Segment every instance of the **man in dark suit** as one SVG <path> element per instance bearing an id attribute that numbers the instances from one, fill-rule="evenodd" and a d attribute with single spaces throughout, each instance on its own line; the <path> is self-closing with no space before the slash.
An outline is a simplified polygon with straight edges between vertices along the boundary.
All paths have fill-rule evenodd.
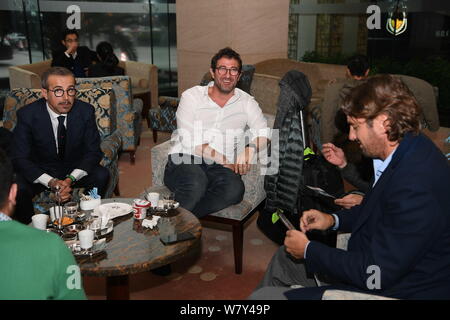
<path id="1" fill-rule="evenodd" d="M 64 67 L 72 71 L 75 77 L 86 77 L 88 68 L 92 63 L 93 61 L 97 61 L 97 56 L 95 52 L 84 46 L 79 46 L 79 35 L 75 29 L 66 29 L 63 33 L 62 37 L 61 42 L 64 48 L 54 53 L 51 66 L 55 66 Z"/>
<path id="2" fill-rule="evenodd" d="M 364 154 L 374 160 L 375 181 L 360 205 L 330 215 L 314 210 L 305 211 L 300 219 L 301 231 L 293 230 L 287 231 L 285 243 L 273 258 L 259 289 L 252 294 L 252 299 L 320 299 L 326 289 L 342 289 L 404 299 L 450 299 L 450 168 L 444 156 L 429 139 L 419 133 L 419 120 L 420 110 L 414 96 L 399 78 L 388 75 L 379 75 L 351 90 L 343 102 L 342 108 L 350 125 L 349 139 L 358 141 Z M 347 251 L 326 246 L 318 242 L 308 240 L 307 232 L 314 229 L 325 230 L 329 228 L 351 233 Z M 325 286 L 292 289 L 292 284 L 307 285 L 306 272 L 315 273 L 319 277 L 326 276 L 331 285 Z"/>
<path id="3" fill-rule="evenodd" d="M 42 92 L 43 98 L 20 109 L 17 113 L 17 124 L 13 132 L 12 157 L 19 187 L 15 219 L 24 223 L 30 223 L 33 212 L 32 197 L 48 188 L 54 189 L 59 188 L 62 202 L 70 200 L 72 187 L 97 187 L 102 197 L 109 179 L 109 170 L 99 165 L 102 155 L 100 148 L 100 137 L 96 124 L 94 108 L 90 105 L 75 99 L 76 92 L 74 75 L 68 70 L 60 67 L 52 67 L 42 75 Z"/>

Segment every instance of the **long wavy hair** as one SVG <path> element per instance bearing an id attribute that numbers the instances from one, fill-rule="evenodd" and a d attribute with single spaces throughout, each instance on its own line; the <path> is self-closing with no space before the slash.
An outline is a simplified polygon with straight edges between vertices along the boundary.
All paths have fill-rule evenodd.
<path id="1" fill-rule="evenodd" d="M 344 99 L 341 108 L 344 113 L 348 116 L 356 118 L 364 118 L 370 126 L 373 119 L 382 114 L 387 115 L 388 129 L 387 135 L 389 141 L 399 141 L 404 137 L 405 133 L 410 132 L 414 134 L 418 134 L 420 130 L 420 117 L 421 111 L 416 99 L 410 90 L 398 77 L 386 74 L 382 75 L 373 76 L 363 83 L 352 89 Z"/>

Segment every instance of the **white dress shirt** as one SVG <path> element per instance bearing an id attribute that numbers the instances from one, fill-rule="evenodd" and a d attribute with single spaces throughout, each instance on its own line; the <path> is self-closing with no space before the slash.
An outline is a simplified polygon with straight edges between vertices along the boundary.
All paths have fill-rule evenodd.
<path id="1" fill-rule="evenodd" d="M 67 127 L 67 114 L 58 114 L 51 109 L 47 102 L 47 110 L 50 116 L 56 147 L 57 152 L 59 152 L 58 147 L 57 130 L 59 122 L 58 119 L 59 116 L 64 116 L 65 118 L 64 122 L 64 126 Z M 45 173 L 44 173 L 35 180 L 34 183 L 40 183 L 47 187 L 48 187 L 48 183 L 53 179 L 53 177 Z M 76 180 L 80 180 L 82 178 L 87 175 L 87 172 L 83 170 L 79 169 L 74 169 L 70 175 L 72 175 Z"/>
<path id="2" fill-rule="evenodd" d="M 240 148 L 246 145 L 257 137 L 263 137 L 270 138 L 270 128 L 267 127 L 267 122 L 258 104 L 252 96 L 237 88 L 234 89 L 234 94 L 222 108 L 208 96 L 208 88 L 215 84 L 211 82 L 206 86 L 196 86 L 183 92 L 176 114 L 177 125 L 177 129 L 172 135 L 172 141 L 175 143 L 168 154 L 181 153 L 195 155 L 195 147 L 200 145 L 207 144 L 215 150 L 226 156 L 228 161 L 234 163 L 236 155 L 241 151 Z"/>

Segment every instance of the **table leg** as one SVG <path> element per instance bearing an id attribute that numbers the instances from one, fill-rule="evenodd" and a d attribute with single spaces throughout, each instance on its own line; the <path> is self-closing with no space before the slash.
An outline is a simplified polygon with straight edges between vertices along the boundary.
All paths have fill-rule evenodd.
<path id="1" fill-rule="evenodd" d="M 130 300 L 129 289 L 129 275 L 124 275 L 122 276 L 114 276 L 105 278 L 107 282 L 106 285 L 106 296 L 107 300 Z"/>

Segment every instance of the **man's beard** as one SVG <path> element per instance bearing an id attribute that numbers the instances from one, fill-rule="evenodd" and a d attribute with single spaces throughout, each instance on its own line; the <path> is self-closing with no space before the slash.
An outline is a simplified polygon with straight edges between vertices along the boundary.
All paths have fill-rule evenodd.
<path id="1" fill-rule="evenodd" d="M 214 84 L 218 89 L 221 93 L 225 94 L 229 94 L 230 93 L 235 89 L 236 85 L 236 83 L 231 86 L 231 89 L 224 88 L 217 79 L 214 79 Z"/>

